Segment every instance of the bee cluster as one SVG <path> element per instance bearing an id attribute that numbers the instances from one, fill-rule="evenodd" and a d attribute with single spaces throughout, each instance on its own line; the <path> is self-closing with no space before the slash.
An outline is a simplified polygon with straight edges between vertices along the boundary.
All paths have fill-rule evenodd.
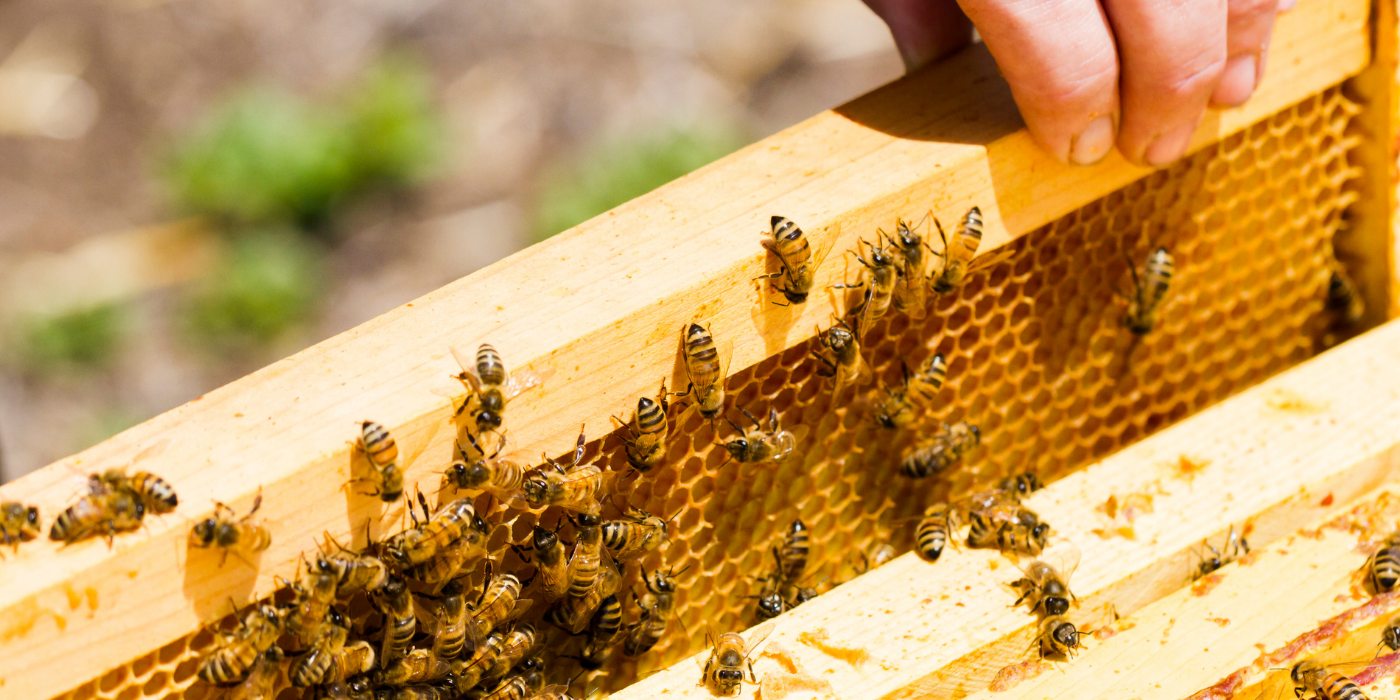
<path id="1" fill-rule="evenodd" d="M 238 626 L 219 630 L 199 666 L 198 677 L 238 698 L 269 699 L 281 680 L 331 698 L 427 700 L 463 697 L 500 698 L 567 697 L 577 680 L 571 669 L 600 670 L 618 651 L 631 658 L 648 653 L 677 630 L 677 579 L 685 570 L 646 570 L 641 561 L 670 541 L 670 518 L 621 503 L 611 518 L 603 510 L 625 480 L 641 478 L 666 461 L 675 404 L 734 432 L 716 445 L 729 460 L 748 464 L 788 460 L 803 451 L 797 432 L 784 428 L 775 409 L 756 416 L 725 394 L 729 358 L 703 321 L 682 323 L 680 353 L 689 385 L 673 394 L 662 380 L 655 397 L 642 396 L 629 420 L 616 419 L 627 473 L 587 462 L 582 431 L 570 458 L 533 467 L 506 457 L 506 411 L 511 398 L 544 383 L 547 375 L 508 371 L 497 350 L 483 343 L 474 356 L 453 347 L 468 394 L 453 419 L 465 423 L 454 462 L 443 471 L 443 498 L 433 507 L 423 495 L 406 496 L 404 469 L 411 464 L 385 426 L 365 420 L 357 442 L 369 469 L 367 494 L 389 503 L 407 502 L 413 519 L 409 528 L 354 550 L 327 537 L 293 581 L 285 581 L 277 599 L 237 611 Z M 936 252 L 918 232 L 922 225 L 899 220 L 892 236 L 881 231 L 853 252 L 862 272 L 858 282 L 837 285 L 855 300 L 819 335 L 810 351 L 834 395 L 874 381 L 862 347 L 866 331 L 892 310 L 916 319 L 927 315 L 928 293 L 945 294 L 962 283 L 982 237 L 982 215 L 974 206 L 950 237 L 932 220 L 943 247 Z M 890 469 L 910 479 L 940 480 L 983 440 L 980 428 L 964 420 L 927 429 L 949 369 L 945 356 L 936 353 L 918 368 L 904 368 L 902 382 L 872 390 L 864 417 L 908 445 Z M 1022 474 L 987 491 L 929 507 L 915 529 L 918 555 L 936 561 L 964 524 L 967 544 L 1038 558 L 1052 529 L 1021 501 L 1042 485 L 1033 474 Z M 87 492 L 56 521 L 51 536 L 66 542 L 136 530 L 146 512 L 167 513 L 176 503 L 170 484 L 144 472 L 92 475 Z M 770 550 L 773 564 L 757 578 L 755 616 L 765 621 L 813 598 L 821 585 L 807 581 L 812 532 L 800 518 Z M 1063 616 L 1071 567 L 1035 561 L 1024 570 L 1022 599 L 1043 619 L 1041 653 L 1062 654 L 1076 649 L 1078 631 Z M 805 303 L 828 249 L 814 249 L 796 223 L 774 216 L 764 246 L 777 261 L 774 287 L 785 304 Z M 191 529 L 189 543 L 246 558 L 271 544 L 269 525 L 255 519 L 262 495 L 243 516 L 222 505 Z M 1166 248 L 1157 248 L 1141 269 L 1130 264 L 1132 283 L 1119 324 L 1138 337 L 1150 333 L 1170 287 L 1174 261 Z M 702 680 L 719 694 L 729 694 L 752 677 L 743 640 L 728 632 L 717 637 Z M 492 508 L 479 508 L 479 495 L 542 515 L 527 538 L 510 543 L 515 557 L 492 557 L 487 543 L 503 524 L 490 522 Z M 0 534 L 7 545 L 35 536 L 37 509 L 0 503 Z M 1347 284 L 1328 288 L 1337 309 L 1354 309 L 1360 298 Z M 864 569 L 877 566 L 895 553 L 888 545 L 867 559 Z M 636 577 L 645 592 L 628 591 L 623 583 Z"/>

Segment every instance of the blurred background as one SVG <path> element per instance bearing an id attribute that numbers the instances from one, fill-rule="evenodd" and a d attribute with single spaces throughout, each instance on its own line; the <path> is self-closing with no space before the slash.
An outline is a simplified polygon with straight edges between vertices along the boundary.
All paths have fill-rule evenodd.
<path id="1" fill-rule="evenodd" d="M 0 478 L 10 480 L 413 299 L 748 144 L 900 76 L 902 67 L 885 26 L 857 0 L 400 0 L 10 0 L 0 4 Z"/>

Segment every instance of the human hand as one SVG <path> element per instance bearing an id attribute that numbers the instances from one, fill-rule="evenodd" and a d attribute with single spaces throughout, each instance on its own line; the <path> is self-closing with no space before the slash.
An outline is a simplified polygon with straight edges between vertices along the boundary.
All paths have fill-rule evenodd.
<path id="1" fill-rule="evenodd" d="M 1297 0 L 864 0 L 889 26 L 906 64 L 911 70 L 969 44 L 974 23 L 1008 83 L 1031 134 L 1046 150 L 1063 162 L 1091 165 L 1105 157 L 1114 145 L 1132 163 L 1159 167 L 1181 158 L 1208 104 L 1231 107 L 1247 100 L 1262 76 L 1276 12 L 1290 10 Z"/>

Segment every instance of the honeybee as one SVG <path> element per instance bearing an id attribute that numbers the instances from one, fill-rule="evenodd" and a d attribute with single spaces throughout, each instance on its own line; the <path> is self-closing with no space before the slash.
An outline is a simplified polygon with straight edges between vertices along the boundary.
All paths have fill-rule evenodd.
<path id="1" fill-rule="evenodd" d="M 1054 564 L 1041 560 L 1035 560 L 1022 569 L 1023 577 L 1011 583 L 1011 587 L 1022 593 L 1013 605 L 1018 605 L 1024 602 L 1029 603 L 1031 612 L 1037 612 L 1049 616 L 1062 616 L 1067 612 L 1071 603 L 1078 603 L 1067 583 L 1078 563 L 1080 553 L 1076 550 L 1070 549 L 1057 556 Z"/>
<path id="2" fill-rule="evenodd" d="M 322 680 L 322 684 L 343 686 L 353 678 L 370 672 L 376 666 L 376 654 L 373 648 L 368 642 L 361 640 L 349 641 L 335 654 L 330 667 Z M 342 687 L 342 694 L 354 688 Z M 352 682 L 351 686 L 360 685 Z"/>
<path id="3" fill-rule="evenodd" d="M 1396 531 L 1384 540 L 1380 549 L 1373 554 L 1367 561 L 1365 566 L 1370 581 L 1376 593 L 1383 593 L 1391 591 L 1400 580 L 1400 531 Z"/>
<path id="4" fill-rule="evenodd" d="M 215 631 L 216 644 L 201 660 L 197 675 L 204 682 L 214 684 L 229 684 L 244 680 L 261 654 L 269 649 L 283 631 L 283 616 L 277 608 L 267 603 L 251 608 L 239 618 L 239 627 L 231 632 Z"/>
<path id="5" fill-rule="evenodd" d="M 1353 326 L 1361 320 L 1365 312 L 1365 302 L 1346 273 L 1339 265 L 1333 264 L 1327 290 L 1326 307 L 1337 319 L 1339 326 Z"/>
<path id="6" fill-rule="evenodd" d="M 951 537 L 954 526 L 954 515 L 951 507 L 943 503 L 938 503 L 928 508 L 916 528 L 916 550 L 921 559 L 931 562 L 938 560 Z"/>
<path id="7" fill-rule="evenodd" d="M 248 522 L 261 506 L 262 494 L 259 490 L 249 512 L 239 519 L 234 519 L 235 512 L 225 504 L 215 501 L 215 511 L 213 516 L 198 522 L 192 526 L 189 536 L 189 546 L 200 548 L 219 547 L 222 551 L 220 566 L 224 564 L 230 552 L 238 553 L 240 558 L 253 555 L 268 548 L 271 543 L 271 535 L 264 521 Z"/>
<path id="8" fill-rule="evenodd" d="M 944 356 L 940 353 L 932 356 L 924 366 L 914 373 L 910 372 L 907 366 L 903 366 L 903 384 L 897 389 L 885 387 L 886 397 L 877 407 L 873 418 L 881 427 L 892 430 L 904 428 L 918 418 L 918 409 L 929 410 L 934 404 L 934 400 L 946 381 L 947 366 Z"/>
<path id="9" fill-rule="evenodd" d="M 568 694 L 569 687 L 566 685 L 557 684 L 546 687 L 534 696 L 531 700 L 574 700 L 574 698 Z"/>
<path id="10" fill-rule="evenodd" d="M 506 640 L 506 634 L 501 631 L 495 631 L 481 644 L 477 647 L 470 660 L 460 665 L 460 669 L 454 671 L 460 687 L 464 689 L 474 688 L 494 665 L 501 654 Z"/>
<path id="11" fill-rule="evenodd" d="M 450 663 L 436 656 L 430 649 L 413 649 L 392 662 L 382 665 L 375 675 L 375 679 L 379 685 L 401 686 L 411 684 L 428 683 L 446 678 L 451 670 Z"/>
<path id="12" fill-rule="evenodd" d="M 21 542 L 33 540 L 40 535 L 40 515 L 37 507 L 24 505 L 18 502 L 2 502 L 0 506 L 0 544 L 12 546 L 16 553 Z"/>
<path id="13" fill-rule="evenodd" d="M 283 651 L 274 644 L 259 655 L 243 681 L 229 691 L 225 697 L 229 700 L 271 700 L 280 664 L 285 657 Z"/>
<path id="14" fill-rule="evenodd" d="M 1047 616 L 1042 620 L 1035 642 L 1039 649 L 1039 655 L 1042 659 L 1052 655 L 1058 655 L 1069 657 L 1078 649 L 1082 647 L 1080 640 L 1081 632 L 1068 620 L 1061 616 Z"/>
<path id="15" fill-rule="evenodd" d="M 436 627 L 433 633 L 431 649 L 434 656 L 449 662 L 458 659 L 463 653 L 466 643 L 469 610 L 461 584 L 457 581 L 450 581 L 439 592 L 439 604 L 436 613 Z"/>
<path id="16" fill-rule="evenodd" d="M 420 494 L 419 503 L 425 514 L 425 520 L 422 525 L 407 529 L 391 537 L 380 546 L 381 555 L 388 563 L 401 569 L 406 569 L 426 562 L 448 547 L 459 541 L 484 555 L 484 540 L 490 529 L 477 515 L 471 498 L 462 498 L 450 502 L 429 516 L 426 502 Z"/>
<path id="17" fill-rule="evenodd" d="M 613 594 L 602 600 L 590 623 L 590 631 L 578 658 L 581 668 L 589 671 L 601 669 L 612 655 L 613 646 L 622 634 L 623 610 L 617 595 Z"/>
<path id="18" fill-rule="evenodd" d="M 580 513 L 596 514 L 601 510 L 597 495 L 615 480 L 616 472 L 604 472 L 597 465 L 581 465 L 586 439 L 582 431 L 577 440 L 572 465 L 567 468 L 545 455 L 544 459 L 551 468 L 534 470 L 527 474 L 522 487 L 525 500 L 533 507 L 555 506 Z"/>
<path id="19" fill-rule="evenodd" d="M 387 583 L 370 596 L 370 600 L 385 618 L 385 625 L 379 658 L 380 665 L 385 665 L 402 656 L 409 648 L 417 628 L 417 623 L 412 595 L 403 579 L 391 576 Z"/>
<path id="20" fill-rule="evenodd" d="M 139 529 L 147 507 L 137 495 L 127 489 L 111 490 L 97 480 L 90 484 L 90 491 L 60 514 L 51 527 L 49 535 L 50 539 L 70 544 L 92 536 L 103 535 L 111 548 L 115 534 Z"/>
<path id="21" fill-rule="evenodd" d="M 819 328 L 817 338 L 820 345 L 832 354 L 832 358 L 814 348 L 810 353 L 828 369 L 824 372 L 818 371 L 821 376 L 833 378 L 833 393 L 839 393 L 845 386 L 867 384 L 871 379 L 871 371 L 862 356 L 857 333 L 843 319 L 838 319 L 837 324 L 828 328 L 824 335 Z"/>
<path id="22" fill-rule="evenodd" d="M 1310 692 L 1319 700 L 1367 700 L 1367 696 L 1357 687 L 1353 681 L 1344 675 L 1315 661 L 1306 660 L 1293 665 L 1290 675 L 1295 685 L 1295 691 L 1300 698 L 1304 692 Z"/>
<path id="23" fill-rule="evenodd" d="M 361 423 L 362 431 L 357 443 L 372 467 L 370 480 L 374 484 L 375 490 L 364 495 L 378 496 L 385 503 L 392 503 L 402 495 L 404 487 L 404 475 L 402 467 L 399 463 L 399 450 L 396 442 L 384 426 L 376 422 L 366 420 Z M 357 479 L 353 481 L 363 481 L 367 479 Z"/>
<path id="24" fill-rule="evenodd" d="M 642 555 L 657 549 L 663 541 L 668 541 L 668 521 L 637 508 L 628 508 L 623 520 L 610 520 L 603 523 L 602 532 L 604 546 L 616 561 L 622 561 Z"/>
<path id="25" fill-rule="evenodd" d="M 796 519 L 791 524 L 781 546 L 773 545 L 773 552 L 778 569 L 777 577 L 786 584 L 795 584 L 802 577 L 808 562 L 810 547 L 809 531 L 801 519 Z"/>
<path id="26" fill-rule="evenodd" d="M 616 593 L 621 585 L 621 577 L 615 565 L 608 558 L 604 558 L 593 584 L 582 597 L 570 596 L 558 602 L 546 612 L 545 620 L 573 634 L 581 633 L 605 598 Z"/>
<path id="27" fill-rule="evenodd" d="M 1012 502 L 1005 502 L 998 505 L 972 511 L 967 543 L 969 547 L 980 548 L 994 547 L 1003 552 L 1038 556 L 1047 544 L 1050 526 L 1040 521 L 1035 513 Z"/>
<path id="28" fill-rule="evenodd" d="M 980 246 L 983 233 L 983 218 L 979 207 L 973 206 L 964 216 L 960 226 L 950 240 L 935 217 L 934 221 L 943 244 L 943 253 L 933 252 L 941 261 L 941 265 L 932 276 L 932 288 L 935 293 L 942 294 L 949 292 L 962 283 L 966 275 L 969 264 Z"/>
<path id="29" fill-rule="evenodd" d="M 897 254 L 885 247 L 879 247 L 867 241 L 859 241 L 868 247 L 870 258 L 869 262 L 860 254 L 858 245 L 854 254 L 858 262 L 866 268 L 865 279 L 855 284 L 836 284 L 831 287 L 838 289 L 853 289 L 864 288 L 865 292 L 861 303 L 850 312 L 857 318 L 857 328 L 868 330 L 873 322 L 882 317 L 892 304 L 893 294 L 898 281 L 899 271 Z M 879 230 L 877 242 L 883 243 L 885 234 Z"/>
<path id="30" fill-rule="evenodd" d="M 899 275 L 894 292 L 893 303 L 895 310 L 903 312 L 916 319 L 923 319 L 926 315 L 927 292 L 924 285 L 926 280 L 926 260 L 923 254 L 926 248 L 931 249 L 920 234 L 914 230 L 919 225 L 912 225 L 901 218 L 896 220 L 896 234 L 890 238 L 899 255 Z M 931 212 L 924 220 L 933 218 Z"/>
<path id="31" fill-rule="evenodd" d="M 712 641 L 707 632 L 707 642 L 711 642 L 711 653 L 704 666 L 700 685 L 708 686 L 712 693 L 724 696 L 734 695 L 740 690 L 743 682 L 758 683 L 749 656 L 754 653 L 774 629 L 773 623 L 767 623 L 754 630 L 750 636 L 751 642 L 747 643 L 738 633 L 724 633 Z"/>
<path id="32" fill-rule="evenodd" d="M 563 596 L 568 591 L 570 579 L 565 549 L 556 532 L 535 525 L 533 532 L 531 554 L 528 559 L 523 551 L 517 548 L 517 555 L 535 567 L 534 578 L 540 582 L 540 588 L 546 600 L 553 600 Z"/>
<path id="33" fill-rule="evenodd" d="M 296 687 L 307 687 L 320 684 L 328 680 L 339 656 L 347 641 L 348 630 L 340 624 L 339 614 L 335 613 L 321 629 L 319 634 L 308 650 L 292 664 L 288 674 L 292 685 Z"/>
<path id="34" fill-rule="evenodd" d="M 384 563 L 377 557 L 367 554 L 357 554 L 346 549 L 337 542 L 329 533 L 325 533 L 325 543 L 317 557 L 316 566 L 320 572 L 333 575 L 336 580 L 337 597 L 344 597 L 358 591 L 373 591 L 384 585 L 388 578 L 388 570 Z"/>
<path id="35" fill-rule="evenodd" d="M 315 642 L 320 636 L 336 596 L 336 575 L 322 571 L 308 570 L 305 578 L 309 581 L 309 587 L 301 582 L 287 582 L 277 577 L 283 585 L 292 589 L 295 595 L 294 604 L 287 612 L 285 621 L 286 631 L 297 639 L 302 648 Z"/>
<path id="36" fill-rule="evenodd" d="M 943 425 L 943 432 L 913 445 L 906 450 L 901 466 L 901 472 L 908 478 L 926 478 L 945 471 L 953 466 L 969 451 L 980 444 L 980 431 L 977 426 L 961 421 L 951 426 Z"/>
<path id="37" fill-rule="evenodd" d="M 769 420 L 769 429 L 765 432 L 759 420 L 746 410 L 741 411 L 756 427 L 746 431 L 727 417 L 725 421 L 742 436 L 721 444 L 730 454 L 730 459 L 743 462 L 780 461 L 786 458 L 796 447 L 796 439 L 793 433 L 781 429 L 776 409 L 770 409 Z"/>
<path id="38" fill-rule="evenodd" d="M 820 249 L 817 254 L 813 255 L 807 238 L 795 223 L 785 217 L 775 215 L 770 218 L 771 237 L 761 240 L 763 247 L 778 259 L 781 269 L 777 272 L 761 275 L 755 279 L 783 278 L 783 287 L 774 285 L 773 289 L 783 294 L 788 303 L 779 305 L 801 304 L 806 301 L 814 282 L 815 271 L 823 262 L 834 242 L 834 237 Z"/>
<path id="39" fill-rule="evenodd" d="M 603 550 L 603 542 L 600 518 L 596 516 L 582 513 L 575 522 L 576 540 L 566 571 L 568 583 L 566 591 L 569 596 L 575 598 L 582 598 L 592 589 L 600 568 Z"/>
<path id="40" fill-rule="evenodd" d="M 1140 275 L 1130 259 L 1128 267 L 1132 278 L 1134 289 L 1133 294 L 1126 297 L 1128 301 L 1128 308 L 1121 322 L 1136 336 L 1146 335 L 1153 329 L 1159 307 L 1167 292 L 1173 275 L 1173 257 L 1165 247 L 1159 247 L 1148 257 Z"/>
<path id="41" fill-rule="evenodd" d="M 1211 557 L 1202 557 L 1192 578 L 1199 579 L 1216 571 L 1240 556 L 1249 552 L 1248 542 L 1231 526 L 1227 535 L 1226 541 L 1222 548 L 1227 553 L 1222 556 L 1221 551 L 1215 548 L 1207 541 L 1202 543 L 1204 548 L 1208 549 L 1211 553 Z"/>
<path id="42" fill-rule="evenodd" d="M 506 444 L 505 435 L 501 434 L 499 443 L 494 453 L 488 457 L 472 435 L 468 432 L 465 437 L 482 457 L 468 461 L 465 454 L 458 447 L 460 459 L 449 466 L 444 475 L 444 482 L 460 490 L 482 490 L 504 500 L 520 495 L 527 469 L 515 461 L 499 458 L 499 454 Z"/>
<path id="43" fill-rule="evenodd" d="M 476 606 L 474 606 L 467 625 L 468 635 L 473 640 L 474 645 L 483 642 L 492 630 L 503 623 L 522 614 L 532 606 L 532 600 L 519 598 L 523 587 L 520 581 L 514 574 L 504 573 L 492 577 Z"/>
<path id="44" fill-rule="evenodd" d="M 503 635 L 494 658 L 486 667 L 484 678 L 488 680 L 501 678 L 507 675 L 534 647 L 538 639 L 537 629 L 529 623 L 521 623 L 509 632 Z"/>
<path id="45" fill-rule="evenodd" d="M 682 355 L 689 382 L 687 390 L 672 395 L 679 397 L 693 395 L 697 409 L 704 418 L 713 421 L 723 409 L 725 397 L 724 384 L 728 369 L 728 359 L 722 369 L 718 349 L 708 328 L 693 322 L 682 330 Z"/>
<path id="46" fill-rule="evenodd" d="M 513 674 L 505 679 L 490 692 L 480 698 L 480 700 L 525 700 L 532 697 L 543 689 L 544 683 L 544 663 L 537 657 L 532 657 L 522 662 L 519 669 Z"/>
<path id="47" fill-rule="evenodd" d="M 640 616 L 636 623 L 630 626 L 624 645 L 624 653 L 630 657 L 635 657 L 652 649 L 664 635 L 675 611 L 677 585 L 674 578 L 684 571 L 673 573 L 656 571 L 649 575 L 642 569 L 643 581 L 648 592 L 640 598 Z"/>
<path id="48" fill-rule="evenodd" d="M 404 577 L 430 584 L 440 584 L 456 577 L 468 561 L 484 556 L 486 552 L 481 543 L 485 535 L 475 527 L 467 532 L 472 536 L 460 538 L 443 547 L 439 547 L 436 555 L 427 561 L 406 569 L 401 572 Z"/>
<path id="49" fill-rule="evenodd" d="M 470 393 L 457 414 L 470 409 L 479 432 L 499 430 L 503 423 L 506 403 L 525 391 L 542 385 L 549 372 L 508 372 L 499 354 L 491 345 L 484 343 L 477 350 L 474 361 L 462 350 L 456 346 L 449 348 L 463 372 L 453 376 L 468 386 Z"/>
<path id="50" fill-rule="evenodd" d="M 1400 651 L 1400 616 L 1390 619 L 1382 632 L 1382 644 L 1394 651 Z"/>
<path id="51" fill-rule="evenodd" d="M 629 465 L 638 472 L 646 473 L 659 464 L 665 455 L 668 429 L 667 416 L 669 410 L 668 391 L 663 379 L 656 401 L 644 396 L 639 398 L 636 411 L 631 421 L 625 423 L 615 416 L 611 419 L 627 433 L 621 437 Z"/>
<path id="52" fill-rule="evenodd" d="M 140 501 L 147 513 L 164 514 L 174 511 L 178 505 L 178 497 L 172 485 L 160 477 L 145 471 L 138 471 L 128 475 L 121 469 L 110 469 L 100 475 L 90 476 L 90 493 L 127 491 Z"/>

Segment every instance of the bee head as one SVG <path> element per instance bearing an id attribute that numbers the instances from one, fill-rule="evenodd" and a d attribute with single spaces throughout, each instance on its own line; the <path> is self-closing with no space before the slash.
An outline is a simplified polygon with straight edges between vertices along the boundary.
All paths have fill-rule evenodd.
<path id="1" fill-rule="evenodd" d="M 803 522 L 799 519 L 795 519 L 790 525 L 789 532 L 795 533 L 807 530 L 807 528 Z"/>
<path id="2" fill-rule="evenodd" d="M 1052 633 L 1054 640 L 1066 648 L 1074 648 L 1078 646 L 1079 642 L 1079 632 L 1072 623 L 1066 621 L 1056 626 Z"/>
<path id="3" fill-rule="evenodd" d="M 549 484 L 546 478 L 542 475 L 538 473 L 532 473 L 525 478 L 522 484 L 522 490 L 527 501 L 533 504 L 537 504 L 541 502 L 549 488 Z"/>
<path id="4" fill-rule="evenodd" d="M 796 598 L 799 604 L 807 602 L 815 598 L 818 594 L 815 588 L 808 587 L 804 588 L 798 588 Z"/>
<path id="5" fill-rule="evenodd" d="M 973 445 L 980 444 L 981 436 L 980 429 L 975 425 L 969 425 L 969 431 L 973 438 Z"/>
<path id="6" fill-rule="evenodd" d="M 38 508 L 33 506 L 27 507 L 25 519 L 28 524 L 37 528 L 40 522 L 40 518 Z"/>
<path id="7" fill-rule="evenodd" d="M 192 546 L 201 547 L 207 547 L 211 546 L 215 538 L 218 524 L 214 518 L 209 518 L 198 522 L 192 527 L 189 540 Z"/>
<path id="8" fill-rule="evenodd" d="M 1039 546 L 1043 548 L 1047 542 L 1049 533 L 1051 529 L 1047 523 L 1040 522 L 1032 530 L 1031 534 L 1033 539 Z"/>
<path id="9" fill-rule="evenodd" d="M 782 292 L 787 301 L 793 304 L 798 304 L 805 303 L 808 297 L 808 292 L 798 292 L 786 289 L 781 289 Z"/>
<path id="10" fill-rule="evenodd" d="M 1069 607 L 1069 600 L 1061 596 L 1048 596 L 1043 601 L 1046 613 L 1052 616 L 1057 616 L 1065 614 Z"/>
<path id="11" fill-rule="evenodd" d="M 748 454 L 749 450 L 749 443 L 747 439 L 740 437 L 729 441 L 724 444 L 726 449 L 734 459 L 738 459 L 742 461 L 742 458 Z"/>
<path id="12" fill-rule="evenodd" d="M 484 519 L 479 516 L 474 514 L 473 517 L 472 528 L 484 535 L 490 535 L 490 527 Z"/>
<path id="13" fill-rule="evenodd" d="M 784 612 L 785 607 L 785 603 L 782 597 L 776 592 L 772 592 L 758 597 L 758 601 L 757 606 L 760 617 L 769 618 L 775 617 Z"/>
<path id="14" fill-rule="evenodd" d="M 452 465 L 458 477 L 457 483 L 465 488 L 476 488 L 488 482 L 492 475 L 492 471 L 483 460 L 476 460 L 470 465 L 459 463 Z"/>
<path id="15" fill-rule="evenodd" d="M 1383 633 L 1383 641 L 1385 645 L 1393 650 L 1400 650 L 1400 626 L 1395 625 L 1391 625 L 1386 627 Z"/>
<path id="16" fill-rule="evenodd" d="M 558 536 L 553 532 L 547 529 L 535 525 L 533 536 L 533 546 L 537 549 L 549 549 L 555 547 L 558 543 Z"/>

